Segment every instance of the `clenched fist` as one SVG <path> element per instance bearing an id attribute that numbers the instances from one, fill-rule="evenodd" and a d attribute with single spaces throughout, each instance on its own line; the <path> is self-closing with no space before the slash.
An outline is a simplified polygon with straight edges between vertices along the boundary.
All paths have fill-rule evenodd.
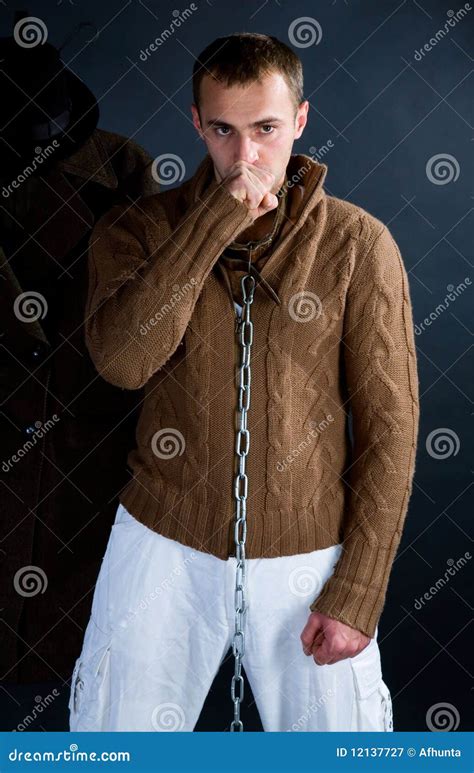
<path id="1" fill-rule="evenodd" d="M 244 161 L 238 161 L 232 167 L 228 174 L 224 179 L 223 183 L 235 198 L 247 205 L 255 219 L 278 206 L 278 197 L 269 191 L 275 183 L 275 177 L 272 173 L 257 167 Z"/>
<path id="2" fill-rule="evenodd" d="M 300 637 L 305 655 L 313 655 L 316 665 L 323 665 L 332 664 L 349 657 L 353 657 L 361 652 L 371 641 L 370 637 L 357 630 L 352 628 L 348 625 L 317 612 L 312 612 Z"/>

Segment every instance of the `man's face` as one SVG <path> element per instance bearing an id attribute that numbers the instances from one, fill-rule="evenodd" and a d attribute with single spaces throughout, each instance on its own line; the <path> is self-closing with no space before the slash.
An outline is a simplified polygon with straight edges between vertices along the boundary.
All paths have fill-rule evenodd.
<path id="1" fill-rule="evenodd" d="M 201 82 L 200 99 L 200 117 L 196 105 L 191 106 L 193 122 L 201 137 L 205 141 L 208 152 L 213 161 L 216 179 L 220 182 L 228 173 L 234 163 L 240 160 L 272 172 L 275 176 L 275 184 L 270 191 L 276 194 L 283 181 L 286 168 L 291 155 L 294 140 L 300 137 L 306 124 L 309 102 L 301 102 L 295 117 L 294 103 L 286 81 L 280 73 L 274 72 L 263 77 L 261 82 L 226 87 L 207 74 Z"/>

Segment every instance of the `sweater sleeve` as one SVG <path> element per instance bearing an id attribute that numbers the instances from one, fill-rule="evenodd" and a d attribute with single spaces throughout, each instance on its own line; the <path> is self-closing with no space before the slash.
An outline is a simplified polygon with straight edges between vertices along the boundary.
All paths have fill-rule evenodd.
<path id="1" fill-rule="evenodd" d="M 342 551 L 333 573 L 309 608 L 347 624 L 373 638 L 383 608 L 391 569 L 401 537 L 414 475 L 419 416 L 418 379 L 411 304 L 408 280 L 399 249 L 388 228 L 384 225 L 359 267 L 356 263 L 346 302 L 343 341 L 343 355 L 352 414 L 354 441 L 351 460 L 344 475 L 348 490 L 343 528 Z"/>
<path id="2" fill-rule="evenodd" d="M 163 208 L 155 195 L 130 207 L 116 205 L 97 222 L 90 237 L 88 259 L 89 281 L 85 313 L 85 339 L 87 348 L 97 370 L 109 382 L 125 389 L 139 389 L 171 357 L 184 335 L 205 280 L 224 249 L 242 229 L 253 222 L 253 216 L 246 205 L 235 198 L 223 184 L 205 193 L 183 216 L 175 229 L 171 230 Z"/>

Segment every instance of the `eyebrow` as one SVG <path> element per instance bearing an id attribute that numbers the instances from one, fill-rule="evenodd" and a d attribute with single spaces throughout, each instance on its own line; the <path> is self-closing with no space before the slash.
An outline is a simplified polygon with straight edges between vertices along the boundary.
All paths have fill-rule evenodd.
<path id="1" fill-rule="evenodd" d="M 282 119 L 275 117 L 270 116 L 259 120 L 254 122 L 249 125 L 249 128 L 254 128 L 263 125 L 271 123 L 276 123 L 280 124 L 283 123 Z M 210 119 L 206 122 L 207 126 L 224 126 L 232 129 L 237 128 L 230 124 L 218 119 L 219 118 Z"/>

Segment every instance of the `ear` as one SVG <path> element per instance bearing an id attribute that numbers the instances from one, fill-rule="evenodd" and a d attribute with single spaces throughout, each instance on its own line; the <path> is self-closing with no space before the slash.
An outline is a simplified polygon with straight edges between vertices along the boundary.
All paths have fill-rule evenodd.
<path id="1" fill-rule="evenodd" d="M 305 100 L 299 105 L 297 113 L 295 120 L 295 132 L 294 139 L 298 139 L 302 134 L 307 122 L 307 118 L 309 107 L 309 101 Z"/>
<path id="2" fill-rule="evenodd" d="M 201 126 L 200 118 L 199 113 L 197 106 L 193 103 L 192 102 L 191 109 L 193 124 L 195 127 L 201 138 L 202 140 L 203 138 L 203 134 Z"/>

